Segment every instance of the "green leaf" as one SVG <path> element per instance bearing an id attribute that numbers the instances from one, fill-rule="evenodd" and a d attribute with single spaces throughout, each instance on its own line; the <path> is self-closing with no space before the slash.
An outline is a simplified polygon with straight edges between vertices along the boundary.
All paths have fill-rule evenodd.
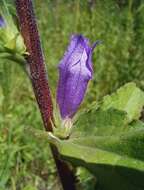
<path id="1" fill-rule="evenodd" d="M 129 122 L 130 121 L 134 120 L 139 119 L 142 109 L 144 105 L 144 92 L 139 89 L 136 85 L 135 83 L 127 83 L 127 84 L 118 89 L 116 92 L 111 95 L 105 96 L 101 105 L 101 109 L 104 110 L 106 110 L 110 108 L 114 108 L 118 110 L 125 111 L 127 114 Z"/>
<path id="2" fill-rule="evenodd" d="M 82 166 L 86 168 L 94 174 L 98 179 L 102 190 L 144 190 L 144 185 L 143 181 L 144 177 L 144 125 L 143 123 L 133 123 L 133 125 L 129 126 L 123 131 L 106 136 L 92 136 L 72 138 L 68 140 L 61 140 L 56 137 L 51 133 L 36 131 L 36 132 L 32 130 L 31 133 L 36 136 L 42 140 L 47 139 L 45 140 L 55 145 L 63 159 L 70 161 L 73 165 L 78 166 Z"/>
<path id="3" fill-rule="evenodd" d="M 63 158 L 71 162 L 76 166 L 82 166 L 90 170 L 98 179 L 103 189 L 108 190 L 129 190 L 129 189 L 133 190 L 144 189 L 144 185 L 143 181 L 144 175 L 144 148 L 143 150 L 144 144 L 144 129 L 143 127 L 139 129 L 130 129 L 131 132 L 123 133 L 117 136 L 116 135 L 103 137 L 101 136 L 94 136 L 82 138 L 77 138 L 69 140 L 61 141 L 56 145 L 58 149 Z"/>
<path id="4" fill-rule="evenodd" d="M 62 140 L 56 137 L 51 133 L 40 133 L 38 132 L 36 136 L 38 136 L 42 139 L 46 139 L 50 143 L 56 146 L 62 158 L 76 166 L 82 166 L 86 168 L 94 174 L 97 178 L 99 182 L 101 190 L 144 190 L 144 185 L 143 181 L 144 177 L 144 123 L 141 121 L 139 119 L 142 108 L 144 104 L 144 93 L 133 83 L 129 83 L 122 87 L 110 96 L 106 96 L 100 104 L 84 112 L 75 120 L 74 125 L 73 133 L 69 140 Z"/>
<path id="5" fill-rule="evenodd" d="M 83 166 L 90 170 L 93 174 L 97 176 L 101 185 L 103 190 L 115 190 L 144 189 L 143 180 L 144 176 L 144 124 L 140 121 L 138 121 L 144 104 L 144 93 L 133 83 L 128 83 L 119 89 L 114 93 L 103 98 L 102 102 L 98 104 L 98 102 L 94 108 L 94 104 L 88 111 L 83 112 L 77 119 L 75 123 L 75 127 L 74 132 L 71 139 L 67 141 L 63 142 L 59 150 L 61 154 L 66 159 L 70 161 L 74 164 Z"/>
<path id="6" fill-rule="evenodd" d="M 136 127 L 136 128 L 132 126 L 128 126 L 124 128 L 120 131 L 118 130 L 117 132 L 116 128 L 112 127 L 111 133 L 108 134 L 110 135 L 101 136 L 103 135 L 97 135 L 85 136 L 87 135 L 82 136 L 76 137 L 70 139 L 69 142 L 80 145 L 85 146 L 91 147 L 95 148 L 96 147 L 101 149 L 104 150 L 116 153 L 121 155 L 125 155 L 134 158 L 139 159 L 144 161 L 144 148 L 143 150 L 144 144 L 144 124 L 141 125 L 143 126 Z"/>
<path id="7" fill-rule="evenodd" d="M 107 110 L 99 110 L 101 109 L 95 110 L 90 110 L 87 112 L 85 112 L 79 116 L 77 120 L 74 124 L 75 125 L 74 134 L 75 136 L 75 132 L 84 132 L 88 135 L 89 134 L 96 133 L 97 135 L 100 131 L 100 133 L 105 135 L 111 133 L 112 127 L 113 125 L 114 129 L 116 127 L 120 128 L 116 130 L 121 130 L 120 126 L 125 126 L 127 123 L 127 116 L 126 112 L 117 110 L 112 108 L 111 108 Z M 111 127 L 110 129 L 108 128 Z M 103 130 L 104 128 L 104 132 Z"/>
<path id="8" fill-rule="evenodd" d="M 113 128 L 118 127 L 120 131 L 124 129 L 122 128 L 127 125 L 133 121 L 139 119 L 140 116 L 144 105 L 144 92 L 142 91 L 137 87 L 136 87 L 135 83 L 128 83 L 122 87 L 116 91 L 117 92 L 110 95 L 104 97 L 101 103 L 97 103 L 91 106 L 91 108 L 87 111 L 85 111 L 78 115 L 78 116 L 75 120 L 74 125 L 76 126 L 74 132 L 80 132 L 82 131 L 86 133 L 94 133 L 104 135 L 106 135 L 112 132 L 113 132 L 112 126 L 115 127 Z M 108 128 L 111 127 L 110 129 Z"/>
<path id="9" fill-rule="evenodd" d="M 76 166 L 82 166 L 90 170 L 97 177 L 102 188 L 102 189 L 107 190 L 140 190 L 144 189 L 143 179 L 144 177 L 144 162 L 143 162 L 139 160 L 130 158 L 126 156 L 121 156 L 117 154 L 107 151 L 102 150 L 97 148 L 93 148 L 86 146 L 81 146 L 73 143 L 63 142 L 60 147 L 59 150 L 64 159 L 68 160 Z"/>
<path id="10" fill-rule="evenodd" d="M 75 127 L 73 135 L 77 135 L 81 133 L 81 132 L 86 134 L 85 135 L 93 134 L 100 135 L 108 135 L 112 133 L 114 134 L 114 130 L 120 132 L 124 130 L 126 126 L 134 120 L 135 120 L 139 119 L 144 103 L 144 92 L 137 88 L 135 84 L 133 83 L 129 83 L 117 90 L 117 92 L 107 96 L 103 98 L 102 102 L 100 103 L 93 104 L 89 110 L 83 112 L 76 118 L 74 123 Z"/>

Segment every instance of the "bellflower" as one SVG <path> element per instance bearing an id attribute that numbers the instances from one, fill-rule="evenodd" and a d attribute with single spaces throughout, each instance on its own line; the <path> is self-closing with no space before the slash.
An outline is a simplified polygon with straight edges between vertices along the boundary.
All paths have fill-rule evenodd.
<path id="1" fill-rule="evenodd" d="M 90 46 L 89 41 L 89 40 L 81 35 L 73 35 L 71 38 L 70 43 L 67 50 L 64 55 L 64 56 L 60 62 L 59 67 L 59 81 L 57 91 L 57 101 L 60 111 L 61 116 L 63 119 L 68 118 L 72 118 L 75 113 L 80 105 L 84 97 L 87 87 L 89 80 L 92 79 L 93 72 L 92 61 L 92 54 L 94 49 L 98 43 L 98 42 L 94 43 L 92 47 Z"/>

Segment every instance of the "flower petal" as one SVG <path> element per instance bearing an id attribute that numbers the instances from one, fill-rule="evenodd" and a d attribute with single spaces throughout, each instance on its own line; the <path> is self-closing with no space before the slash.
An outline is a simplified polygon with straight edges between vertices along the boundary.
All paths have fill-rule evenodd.
<path id="1" fill-rule="evenodd" d="M 89 56 L 87 62 L 87 66 L 93 75 L 93 69 L 92 58 L 92 54 L 94 50 L 97 45 L 101 44 L 101 41 L 99 40 L 97 40 L 92 46 L 89 52 Z"/>
<path id="2" fill-rule="evenodd" d="M 89 46 L 89 41 L 81 35 L 73 35 L 71 39 L 70 44 L 63 58 L 60 62 L 59 67 L 59 71 L 60 75 L 59 80 L 57 92 L 57 102 L 59 106 L 62 118 L 71 117 L 74 115 L 82 101 L 84 97 L 87 88 L 88 82 L 92 77 L 92 65 L 91 58 L 93 49 Z"/>

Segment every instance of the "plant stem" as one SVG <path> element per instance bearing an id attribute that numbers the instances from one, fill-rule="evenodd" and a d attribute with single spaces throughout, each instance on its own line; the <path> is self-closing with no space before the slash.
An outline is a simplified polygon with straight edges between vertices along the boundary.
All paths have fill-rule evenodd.
<path id="1" fill-rule="evenodd" d="M 26 56 L 26 60 L 27 60 L 30 72 L 30 76 L 35 95 L 42 117 L 45 129 L 48 131 L 52 131 L 51 119 L 52 121 L 53 119 L 53 108 L 52 103 L 49 86 L 48 85 L 47 74 L 45 66 L 44 58 L 42 50 L 38 31 L 35 17 L 32 2 L 32 0 L 15 0 L 16 4 L 17 16 L 18 16 L 21 32 L 29 55 Z M 75 178 L 73 173 L 68 164 L 64 162 L 60 159 L 60 156 L 56 148 L 51 145 L 51 148 L 56 164 L 60 179 L 64 190 L 75 190 Z"/>
<path id="2" fill-rule="evenodd" d="M 32 2 L 29 0 L 16 0 L 16 6 L 22 35 L 23 36 L 26 47 L 29 54 L 26 58 L 29 66 L 31 80 L 36 98 L 39 106 L 40 112 L 41 112 L 45 128 L 49 131 L 52 131 L 52 127 L 51 124 L 50 119 L 52 119 L 52 103 L 46 73 L 47 75 L 45 67 L 43 54 L 39 38 L 38 30 L 36 25 L 36 21 L 34 15 L 32 6 Z"/>

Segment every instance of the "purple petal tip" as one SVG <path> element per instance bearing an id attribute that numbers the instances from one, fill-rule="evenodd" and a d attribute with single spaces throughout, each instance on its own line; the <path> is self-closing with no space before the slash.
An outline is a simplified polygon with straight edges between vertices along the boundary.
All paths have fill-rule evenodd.
<path id="1" fill-rule="evenodd" d="M 102 44 L 102 41 L 101 40 L 97 40 L 92 46 L 92 50 L 94 50 L 94 48 L 98 45 Z"/>

